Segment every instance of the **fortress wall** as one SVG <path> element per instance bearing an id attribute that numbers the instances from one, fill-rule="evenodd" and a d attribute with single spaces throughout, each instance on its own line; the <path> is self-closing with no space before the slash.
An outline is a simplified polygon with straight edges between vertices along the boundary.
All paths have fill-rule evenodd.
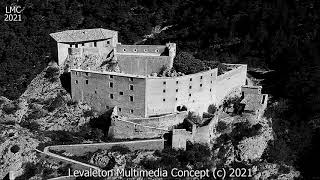
<path id="1" fill-rule="evenodd" d="M 148 140 L 130 141 L 116 142 L 104 143 L 84 144 L 63 145 L 49 146 L 49 151 L 63 151 L 63 150 L 76 156 L 82 156 L 89 152 L 95 152 L 99 150 L 107 150 L 116 145 L 124 146 L 128 147 L 131 151 L 140 150 L 162 150 L 164 147 L 164 139 L 160 138 L 162 139 L 152 139 Z"/>
<path id="2" fill-rule="evenodd" d="M 164 45 L 127 45 L 117 44 L 116 48 L 116 52 L 120 54 L 131 54 L 142 55 L 146 54 L 151 55 L 151 54 L 159 56 L 166 51 L 166 46 Z"/>
<path id="3" fill-rule="evenodd" d="M 168 131 L 164 129 L 161 129 L 149 126 L 144 126 L 139 124 L 124 120 L 123 120 L 116 119 L 112 120 L 111 125 L 108 132 L 108 136 L 117 139 L 140 139 L 151 138 L 162 137 L 164 133 L 165 135 Z"/>
<path id="4" fill-rule="evenodd" d="M 252 86 L 244 85 L 246 86 L 242 86 L 241 91 L 242 92 L 245 94 L 261 94 L 262 86 Z"/>
<path id="5" fill-rule="evenodd" d="M 181 106 L 183 105 L 187 106 L 189 110 L 201 113 L 207 110 L 208 106 L 215 100 L 214 83 L 216 79 L 217 75 L 217 69 L 207 71 L 198 73 L 195 74 L 177 77 L 151 77 L 147 78 L 146 85 L 146 98 L 147 112 L 146 110 L 148 116 L 177 112 L 177 106 Z"/>
<path id="6" fill-rule="evenodd" d="M 57 43 L 58 55 L 58 64 L 59 66 L 64 64 L 64 62 L 66 59 L 68 55 L 68 49 L 70 46 L 69 44 L 61 43 Z"/>
<path id="7" fill-rule="evenodd" d="M 246 81 L 247 67 L 246 65 L 240 65 L 238 67 L 223 74 L 218 76 L 215 85 L 216 101 L 215 99 L 216 104 L 221 104 L 224 98 L 233 91 L 236 91 L 240 93 L 242 84 L 243 85 L 245 85 Z"/>
<path id="8" fill-rule="evenodd" d="M 141 78 L 134 77 L 120 76 L 103 73 L 89 71 L 75 70 L 71 70 L 71 86 L 72 98 L 75 100 L 85 102 L 97 110 L 102 112 L 112 107 L 117 106 L 118 108 L 118 112 L 120 115 L 139 116 L 145 117 L 145 79 Z M 133 90 L 130 90 L 130 85 L 133 85 Z M 129 100 L 131 95 L 133 97 L 133 101 Z M 112 88 L 110 83 L 112 83 Z"/>
<path id="9" fill-rule="evenodd" d="M 173 129 L 172 136 L 172 148 L 175 149 L 181 149 L 186 150 L 186 145 L 187 141 L 189 141 L 193 142 L 192 136 L 191 132 L 186 131 L 186 129 Z"/>
<path id="10" fill-rule="evenodd" d="M 198 127 L 195 129 L 194 130 L 192 134 L 193 140 L 194 142 L 201 143 L 205 143 L 209 144 L 211 139 L 217 138 L 215 136 L 215 126 L 217 125 L 218 121 L 218 117 L 217 115 L 213 118 L 212 118 L 208 124 L 204 126 Z"/>
<path id="11" fill-rule="evenodd" d="M 186 111 L 182 111 L 184 112 L 179 112 L 162 116 L 158 117 L 140 118 L 129 118 L 125 120 L 129 121 L 140 124 L 140 125 L 156 127 L 170 130 L 174 126 L 183 122 L 184 119 L 188 116 L 188 112 Z"/>
<path id="12" fill-rule="evenodd" d="M 152 73 L 159 73 L 160 69 L 164 66 L 169 66 L 170 64 L 170 60 L 168 56 L 143 56 L 123 55 L 117 55 L 117 58 L 120 69 L 122 72 L 130 74 L 146 75 L 150 75 Z"/>

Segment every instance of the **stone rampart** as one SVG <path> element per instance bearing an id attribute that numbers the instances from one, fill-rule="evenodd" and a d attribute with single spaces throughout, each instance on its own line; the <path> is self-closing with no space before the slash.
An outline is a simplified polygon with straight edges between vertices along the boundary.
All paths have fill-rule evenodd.
<path id="1" fill-rule="evenodd" d="M 164 147 L 164 139 L 151 139 L 147 140 L 132 141 L 116 142 L 104 143 L 84 144 L 63 145 L 49 146 L 48 149 L 50 151 L 64 151 L 68 153 L 70 153 L 76 156 L 82 156 L 89 152 L 94 152 L 98 150 L 107 150 L 114 146 L 123 146 L 128 147 L 131 151 L 140 150 L 162 150 Z"/>
<path id="2" fill-rule="evenodd" d="M 188 116 L 188 112 L 186 111 L 182 111 L 184 112 L 179 112 L 171 114 L 161 116 L 157 117 L 139 118 L 128 118 L 127 121 L 133 122 L 145 126 L 150 126 L 165 129 L 171 130 L 173 126 L 177 125 L 183 122 L 184 119 Z"/>
<path id="3" fill-rule="evenodd" d="M 112 119 L 110 129 L 109 127 L 108 135 L 109 137 L 117 139 L 136 139 L 155 138 L 162 137 L 164 134 L 168 132 L 168 130 L 154 127 L 141 125 L 137 123 L 130 122 L 130 121 L 123 120 L 116 118 L 118 119 Z"/>

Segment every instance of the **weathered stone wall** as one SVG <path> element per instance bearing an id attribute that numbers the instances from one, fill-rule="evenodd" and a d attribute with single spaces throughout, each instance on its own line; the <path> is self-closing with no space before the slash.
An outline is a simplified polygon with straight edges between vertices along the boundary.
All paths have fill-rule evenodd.
<path id="1" fill-rule="evenodd" d="M 229 94 L 233 91 L 237 89 L 237 91 L 240 95 L 242 85 L 245 85 L 246 81 L 247 67 L 247 65 L 239 65 L 239 66 L 231 70 L 226 72 L 223 74 L 218 76 L 214 86 L 215 86 L 215 104 L 221 104 L 223 99 Z"/>
<path id="2" fill-rule="evenodd" d="M 245 85 L 241 87 L 241 92 L 243 92 L 245 94 L 261 94 L 262 86 L 251 86 Z"/>
<path id="3" fill-rule="evenodd" d="M 186 142 L 189 141 L 193 142 L 192 140 L 192 136 L 191 132 L 189 132 L 184 129 L 173 129 L 172 138 L 172 148 L 175 149 L 181 149 L 185 150 L 186 148 Z"/>
<path id="4" fill-rule="evenodd" d="M 72 98 L 75 100 L 88 103 L 92 107 L 99 111 L 103 112 L 112 107 L 118 106 L 118 113 L 121 115 L 138 116 L 145 117 L 145 79 L 140 77 L 108 72 L 106 73 L 84 70 L 71 70 L 71 88 Z M 133 89 L 131 91 L 130 86 L 132 85 Z"/>
<path id="5" fill-rule="evenodd" d="M 68 49 L 70 46 L 69 44 L 61 43 L 57 43 L 58 57 L 58 65 L 60 66 L 64 64 L 64 62 L 68 56 Z"/>
<path id="6" fill-rule="evenodd" d="M 162 137 L 166 132 L 167 134 L 168 130 L 154 127 L 141 125 L 137 123 L 134 123 L 129 121 L 118 119 L 113 119 L 111 123 L 111 125 L 108 132 L 108 136 L 117 139 L 138 139 L 153 138 Z"/>
<path id="7" fill-rule="evenodd" d="M 153 73 L 159 73 L 162 67 L 165 66 L 169 67 L 170 65 L 170 60 L 169 56 L 144 56 L 124 55 L 116 55 L 118 64 L 120 68 L 121 72 L 131 74 L 146 75 L 150 75 Z"/>
<path id="8" fill-rule="evenodd" d="M 177 107 L 183 105 L 187 106 L 189 110 L 197 112 L 202 112 L 207 111 L 208 106 L 214 102 L 215 98 L 214 85 L 217 75 L 217 69 L 214 69 L 207 71 L 185 76 L 175 77 L 149 77 L 146 82 L 146 101 L 147 109 L 146 111 L 148 116 L 177 112 Z"/>
<path id="9" fill-rule="evenodd" d="M 150 55 L 159 56 L 165 52 L 166 48 L 166 46 L 164 45 L 127 45 L 117 44 L 116 48 L 116 52 L 119 54 L 128 54 L 144 56 L 145 55 L 152 56 Z"/>
<path id="10" fill-rule="evenodd" d="M 107 150 L 116 145 L 126 146 L 127 147 L 131 150 L 133 151 L 138 150 L 162 150 L 164 147 L 164 139 L 151 139 L 149 140 L 130 141 L 118 142 L 104 143 L 84 144 L 64 145 L 49 146 L 49 151 L 63 151 L 63 150 L 76 156 L 82 156 L 89 152 L 94 152 L 98 150 Z"/>
<path id="11" fill-rule="evenodd" d="M 204 126 L 198 127 L 193 129 L 192 136 L 193 141 L 199 143 L 203 143 L 210 144 L 210 140 L 216 138 L 215 135 L 215 127 L 217 124 L 218 120 L 218 116 L 214 116 L 216 117 L 212 118 L 208 124 Z"/>
<path id="12" fill-rule="evenodd" d="M 157 117 L 141 118 L 129 118 L 125 120 L 129 121 L 140 124 L 140 125 L 149 126 L 166 129 L 171 130 L 173 126 L 177 125 L 183 122 L 184 119 L 188 116 L 188 112 L 186 111 L 182 111 L 184 112 L 179 112 L 162 116 Z"/>

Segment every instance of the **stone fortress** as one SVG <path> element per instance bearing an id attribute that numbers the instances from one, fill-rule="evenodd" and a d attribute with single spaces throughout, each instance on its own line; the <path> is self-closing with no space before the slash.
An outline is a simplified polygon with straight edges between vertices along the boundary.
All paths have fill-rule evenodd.
<path id="1" fill-rule="evenodd" d="M 209 143 L 214 137 L 214 129 L 220 116 L 214 116 L 214 118 L 204 119 L 202 124 L 191 122 L 192 128 L 191 132 L 179 129 L 174 129 L 177 125 L 182 123 L 190 111 L 200 115 L 207 111 L 210 105 L 220 106 L 226 98 L 233 94 L 241 95 L 245 98 L 242 102 L 250 104 L 245 109 L 250 108 L 250 111 L 259 111 L 254 113 L 261 115 L 267 103 L 267 95 L 261 94 L 261 87 L 247 86 L 247 65 L 241 64 L 224 64 L 228 69 L 219 74 L 217 68 L 211 69 L 193 74 L 186 75 L 179 72 L 170 76 L 159 75 L 164 68 L 169 69 L 173 68 L 174 59 L 176 55 L 176 43 L 169 43 L 162 45 L 124 45 L 118 42 L 118 32 L 100 28 L 96 29 L 70 30 L 50 34 L 57 43 L 56 55 L 59 66 L 71 74 L 71 95 L 74 100 L 87 103 L 96 110 L 102 113 L 112 109 L 111 125 L 108 131 L 108 136 L 117 139 L 134 139 L 161 138 L 166 134 L 171 133 L 172 139 L 172 146 L 183 149 L 187 140 L 194 142 Z"/>
<path id="2" fill-rule="evenodd" d="M 210 104 L 220 104 L 224 97 L 236 88 L 239 88 L 246 83 L 246 78 L 247 66 L 239 64 L 228 64 L 229 71 L 219 75 L 217 68 L 189 75 L 181 75 L 174 77 L 158 77 L 157 75 L 163 67 L 172 68 L 174 59 L 176 54 L 176 44 L 172 43 L 168 43 L 165 45 L 123 45 L 118 42 L 118 32 L 104 29 L 86 29 L 82 30 L 71 30 L 50 34 L 57 41 L 58 63 L 61 66 L 67 66 L 71 74 L 71 88 L 72 98 L 77 101 L 86 102 L 97 110 L 102 112 L 112 107 L 117 107 L 118 114 L 133 117 L 148 117 L 159 116 L 177 112 L 184 105 L 188 110 L 200 113 L 207 111 Z M 92 62 L 90 66 L 83 66 L 83 62 L 74 63 L 83 57 L 89 57 L 96 56 L 96 62 Z M 110 66 L 117 67 L 110 70 Z M 104 69 L 102 65 L 106 65 Z"/>

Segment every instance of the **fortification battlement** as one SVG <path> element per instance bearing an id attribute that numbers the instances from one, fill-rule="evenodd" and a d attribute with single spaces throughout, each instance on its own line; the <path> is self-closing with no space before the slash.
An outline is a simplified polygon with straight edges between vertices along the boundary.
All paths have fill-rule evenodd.
<path id="1" fill-rule="evenodd" d="M 71 72 L 79 73 L 83 73 L 82 74 L 82 75 L 89 76 L 89 73 L 91 73 L 105 75 L 112 75 L 116 76 L 129 77 L 143 79 L 152 79 L 167 80 L 171 80 L 189 78 L 196 77 L 201 75 L 204 74 L 212 73 L 212 76 L 217 76 L 217 72 L 218 68 L 214 68 L 214 69 L 209 70 L 187 75 L 172 77 L 161 77 L 146 75 L 137 75 L 125 73 L 112 72 L 106 71 L 97 71 L 93 70 L 75 69 L 70 69 Z"/>
<path id="2" fill-rule="evenodd" d="M 118 43 L 116 47 L 116 54 L 127 55 L 149 56 L 170 56 L 175 57 L 176 53 L 176 44 L 174 43 L 168 43 L 165 45 L 124 45 L 120 43 Z"/>

